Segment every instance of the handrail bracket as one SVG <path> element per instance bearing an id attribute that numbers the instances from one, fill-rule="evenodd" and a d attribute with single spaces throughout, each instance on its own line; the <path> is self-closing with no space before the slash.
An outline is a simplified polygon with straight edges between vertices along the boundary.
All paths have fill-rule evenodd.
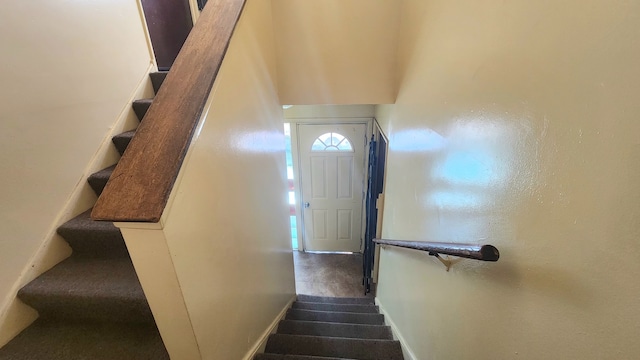
<path id="1" fill-rule="evenodd" d="M 453 264 L 453 261 L 450 259 L 449 258 L 445 259 L 442 257 L 441 257 L 439 253 L 435 252 L 429 252 L 429 255 L 434 257 L 438 259 L 446 268 L 446 270 L 448 273 L 450 269 Z"/>

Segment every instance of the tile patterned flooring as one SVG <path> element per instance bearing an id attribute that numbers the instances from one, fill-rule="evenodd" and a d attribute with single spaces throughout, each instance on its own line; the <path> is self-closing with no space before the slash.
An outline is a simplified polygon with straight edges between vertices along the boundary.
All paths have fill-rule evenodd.
<path id="1" fill-rule="evenodd" d="M 295 278 L 297 293 L 302 294 L 320 296 L 349 297 L 364 297 L 364 289 L 362 285 L 362 254 L 316 254 L 294 251 Z M 367 296 L 374 296 L 371 293 Z"/>

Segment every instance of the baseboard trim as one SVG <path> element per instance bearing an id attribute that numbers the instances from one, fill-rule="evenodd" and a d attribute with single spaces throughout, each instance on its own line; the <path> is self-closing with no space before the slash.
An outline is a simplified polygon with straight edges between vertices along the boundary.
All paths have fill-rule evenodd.
<path id="1" fill-rule="evenodd" d="M 376 305 L 379 307 L 380 313 L 384 315 L 386 325 L 390 326 L 393 334 L 394 338 L 400 342 L 405 360 L 418 360 L 418 357 L 415 356 L 414 353 L 402 335 L 400 331 L 393 321 L 392 317 L 388 313 L 383 305 L 377 297 L 375 300 Z"/>
<path id="2" fill-rule="evenodd" d="M 251 360 L 258 354 L 264 351 L 265 346 L 268 339 L 270 335 L 275 333 L 278 325 L 281 320 L 285 317 L 287 311 L 291 306 L 298 296 L 293 295 L 279 314 L 270 325 L 263 333 L 251 349 L 243 359 L 244 360 Z"/>

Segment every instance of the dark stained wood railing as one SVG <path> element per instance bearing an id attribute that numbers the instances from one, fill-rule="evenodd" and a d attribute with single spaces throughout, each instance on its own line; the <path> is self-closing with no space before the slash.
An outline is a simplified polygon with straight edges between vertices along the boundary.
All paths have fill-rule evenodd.
<path id="1" fill-rule="evenodd" d="M 499 260 L 500 255 L 498 249 L 491 245 L 476 245 L 468 244 L 446 243 L 431 242 L 411 241 L 398 240 L 374 239 L 374 242 L 381 245 L 387 245 L 425 251 L 434 256 L 439 256 L 439 254 L 443 254 L 472 259 L 484 261 L 490 261 L 494 262 Z"/>
<path id="2" fill-rule="evenodd" d="M 92 219 L 128 222 L 158 222 L 166 205 L 196 127 L 211 90 L 246 0 L 209 0 L 198 20 L 191 32 L 141 124 L 92 211 Z"/>

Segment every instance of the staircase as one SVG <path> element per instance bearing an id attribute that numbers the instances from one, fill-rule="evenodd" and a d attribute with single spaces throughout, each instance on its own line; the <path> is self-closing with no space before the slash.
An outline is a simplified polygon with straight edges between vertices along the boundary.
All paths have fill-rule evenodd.
<path id="1" fill-rule="evenodd" d="M 58 227 L 57 231 L 69 244 L 73 251 L 72 255 L 22 288 L 18 294 L 19 299 L 36 309 L 40 316 L 36 321 L 0 350 L 0 360 L 58 360 L 78 360 L 82 359 L 161 360 L 169 358 L 133 266 L 120 231 L 112 223 L 91 221 L 90 209 Z M 115 166 L 114 165 L 90 175 L 88 182 L 99 197 Z M 113 137 L 114 145 L 122 155 L 136 131 L 130 131 Z M 141 121 L 153 99 L 143 99 L 134 102 L 133 109 Z M 156 94 L 167 72 L 150 74 Z"/>
<path id="2" fill-rule="evenodd" d="M 374 305 L 371 298 L 336 298 L 299 295 L 297 300 L 288 311 L 284 319 L 279 324 L 277 332 L 269 337 L 264 354 L 255 355 L 254 360 L 327 360 L 350 359 L 373 360 L 403 360 L 402 350 L 398 341 L 394 341 L 389 327 L 384 325 L 384 316 L 378 313 L 378 307 Z"/>

